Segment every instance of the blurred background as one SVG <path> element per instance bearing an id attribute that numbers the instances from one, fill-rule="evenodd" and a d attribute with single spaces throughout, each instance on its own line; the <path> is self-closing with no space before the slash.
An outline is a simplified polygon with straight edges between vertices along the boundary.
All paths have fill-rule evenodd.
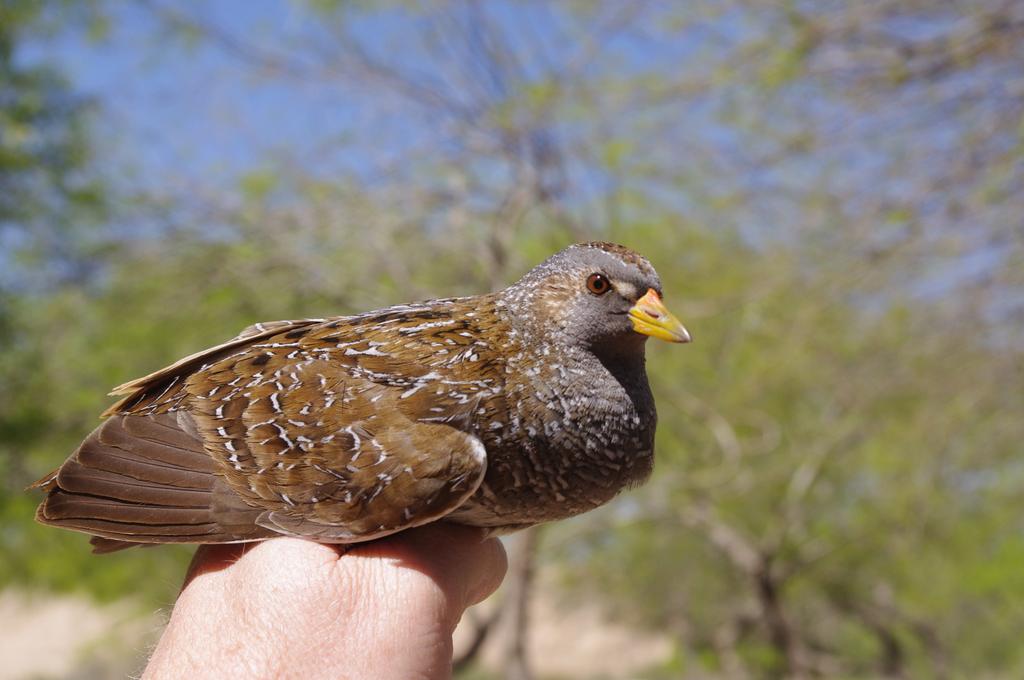
<path id="1" fill-rule="evenodd" d="M 696 337 L 692 346 L 650 346 L 649 365 L 660 413 L 657 469 L 650 483 L 597 512 L 511 540 L 512 568 L 503 591 L 465 618 L 456 649 L 463 678 L 1024 678 L 1024 55 L 1024 4 L 1016 0 L 793 0 L 392 2 L 323 0 L 207 3 L 3 0 L 0 4 L 0 490 L 0 678 L 109 678 L 137 671 L 175 596 L 191 551 L 167 547 L 91 557 L 85 537 L 33 524 L 38 495 L 22 489 L 64 459 L 96 424 L 111 387 L 229 337 L 255 321 L 342 314 L 428 297 L 475 293 L 502 287 L 566 243 L 594 238 L 622 242 L 648 255 L 661 273 L 670 305 Z"/>

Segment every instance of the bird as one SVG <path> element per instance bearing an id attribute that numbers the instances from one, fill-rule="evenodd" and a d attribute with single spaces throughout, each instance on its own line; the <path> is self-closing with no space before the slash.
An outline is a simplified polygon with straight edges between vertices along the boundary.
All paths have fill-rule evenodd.
<path id="1" fill-rule="evenodd" d="M 33 484 L 47 494 L 35 514 L 41 523 L 92 534 L 93 552 L 105 553 L 136 545 L 171 543 L 240 543 L 286 535 L 337 544 L 361 543 L 442 519 L 483 529 L 494 536 L 588 512 L 647 479 L 652 470 L 657 413 L 644 365 L 648 337 L 684 344 L 692 339 L 684 326 L 664 305 L 660 278 L 648 259 L 622 245 L 596 241 L 571 245 L 548 258 L 506 289 L 494 293 L 397 305 L 357 315 L 255 323 L 233 338 L 116 388 L 111 394 L 122 397 L 102 414 L 105 419 L 58 469 Z"/>

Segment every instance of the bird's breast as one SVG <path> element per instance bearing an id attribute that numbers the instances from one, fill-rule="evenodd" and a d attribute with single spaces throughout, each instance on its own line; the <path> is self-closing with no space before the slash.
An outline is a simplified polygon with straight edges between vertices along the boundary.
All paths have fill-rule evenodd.
<path id="1" fill-rule="evenodd" d="M 653 439 L 656 415 L 644 380 L 641 390 L 631 390 L 612 377 L 590 371 L 579 380 L 526 380 L 507 386 L 499 404 L 484 405 L 484 416 L 478 423 L 478 433 L 488 452 L 488 470 L 480 489 L 452 519 L 487 526 L 500 526 L 551 521 L 579 514 L 607 502 L 622 489 L 642 482 L 650 473 L 653 462 Z"/>

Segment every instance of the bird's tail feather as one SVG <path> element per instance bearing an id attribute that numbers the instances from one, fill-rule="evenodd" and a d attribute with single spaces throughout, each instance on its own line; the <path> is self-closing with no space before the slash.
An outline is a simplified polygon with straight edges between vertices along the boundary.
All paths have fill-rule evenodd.
<path id="1" fill-rule="evenodd" d="M 86 438 L 77 451 L 57 470 L 33 485 L 49 493 L 35 515 L 40 522 L 92 534 L 95 553 L 110 552 L 137 544 L 174 543 L 222 543 L 258 540 L 274 534 L 254 522 L 261 510 L 246 505 L 231 491 L 218 473 L 218 465 L 203 449 L 201 442 L 190 431 L 187 413 L 170 413 L 147 416 L 118 415 L 111 417 Z"/>

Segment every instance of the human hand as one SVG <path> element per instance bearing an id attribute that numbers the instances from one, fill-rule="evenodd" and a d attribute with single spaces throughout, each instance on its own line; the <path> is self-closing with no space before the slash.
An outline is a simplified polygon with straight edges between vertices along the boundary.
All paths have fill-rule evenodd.
<path id="1" fill-rule="evenodd" d="M 449 524 L 432 524 L 348 549 L 285 536 L 254 544 L 200 546 L 168 624 L 145 671 L 142 680 L 220 678 L 344 678 L 348 680 L 388 678 L 445 678 L 451 675 L 452 633 L 465 609 L 489 596 L 500 584 L 508 565 L 503 547 L 495 538 L 482 541 L 480 530 Z"/>

